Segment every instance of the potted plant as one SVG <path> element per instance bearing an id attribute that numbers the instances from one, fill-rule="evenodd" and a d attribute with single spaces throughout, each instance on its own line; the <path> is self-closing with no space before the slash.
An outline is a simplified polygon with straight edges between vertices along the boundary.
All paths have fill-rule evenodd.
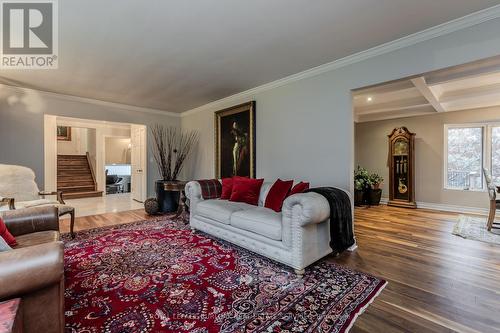
<path id="1" fill-rule="evenodd" d="M 180 192 L 165 190 L 165 185 L 173 185 L 172 188 L 179 182 L 178 176 L 182 169 L 185 161 L 188 156 L 197 142 L 199 137 L 198 132 L 194 131 L 182 132 L 176 128 L 157 124 L 151 128 L 152 140 L 152 153 L 160 175 L 162 179 L 156 181 L 155 185 L 159 211 L 164 213 L 176 211 L 178 207 Z"/>
<path id="2" fill-rule="evenodd" d="M 367 199 L 369 205 L 379 205 L 381 199 L 382 191 L 381 187 L 384 180 L 381 176 L 376 173 L 372 173 L 369 177 L 369 181 L 370 187 L 368 188 Z"/>
<path id="3" fill-rule="evenodd" d="M 360 206 L 364 204 L 365 200 L 365 194 L 366 190 L 369 185 L 369 174 L 367 170 L 359 166 L 358 166 L 354 174 L 354 189 L 355 187 L 354 200 L 355 206 Z"/>

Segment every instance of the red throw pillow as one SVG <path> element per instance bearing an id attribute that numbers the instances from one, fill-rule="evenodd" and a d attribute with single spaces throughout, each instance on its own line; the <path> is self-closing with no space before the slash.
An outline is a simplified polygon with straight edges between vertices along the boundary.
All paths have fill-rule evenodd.
<path id="1" fill-rule="evenodd" d="M 231 199 L 230 198 L 232 193 L 234 180 L 240 178 L 245 179 L 249 179 L 248 177 L 234 176 L 230 178 L 223 178 L 222 181 L 222 190 L 220 199 L 227 200 Z"/>
<path id="2" fill-rule="evenodd" d="M 272 186 L 269 191 L 266 198 L 264 207 L 272 209 L 277 212 L 281 212 L 282 207 L 283 203 L 293 184 L 293 180 L 285 181 L 278 179 Z"/>
<path id="3" fill-rule="evenodd" d="M 13 235 L 9 232 L 5 224 L 1 218 L 0 219 L 0 235 L 5 241 L 8 245 L 12 247 L 17 245 L 17 242 Z"/>
<path id="4" fill-rule="evenodd" d="M 292 195 L 302 193 L 308 189 L 309 189 L 310 184 L 307 182 L 300 182 L 294 186 L 288 194 L 287 197 Z"/>
<path id="5" fill-rule="evenodd" d="M 233 182 L 233 187 L 231 196 L 229 200 L 231 201 L 247 203 L 253 205 L 258 205 L 258 202 L 260 194 L 260 190 L 262 186 L 264 179 L 253 179 L 241 177 L 234 177 Z"/>
<path id="6" fill-rule="evenodd" d="M 233 185 L 233 178 L 223 178 L 222 181 L 222 191 L 220 199 L 228 200 L 231 196 Z"/>

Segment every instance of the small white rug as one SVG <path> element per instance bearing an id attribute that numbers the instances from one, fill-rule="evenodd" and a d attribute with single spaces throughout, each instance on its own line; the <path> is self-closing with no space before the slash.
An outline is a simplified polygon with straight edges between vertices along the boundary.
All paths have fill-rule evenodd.
<path id="1" fill-rule="evenodd" d="M 488 232 L 486 228 L 487 220 L 486 218 L 478 217 L 474 217 L 462 215 L 459 215 L 458 221 L 454 227 L 452 232 L 453 234 L 467 239 L 480 241 L 495 244 L 500 245 L 500 229 L 492 229 L 493 232 Z"/>

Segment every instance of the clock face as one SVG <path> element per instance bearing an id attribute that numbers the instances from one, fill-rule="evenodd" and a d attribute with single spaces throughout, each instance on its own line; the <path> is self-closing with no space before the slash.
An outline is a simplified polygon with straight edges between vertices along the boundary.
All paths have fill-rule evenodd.
<path id="1" fill-rule="evenodd" d="M 408 155 L 408 141 L 404 139 L 399 139 L 395 141 L 394 146 L 394 155 Z"/>

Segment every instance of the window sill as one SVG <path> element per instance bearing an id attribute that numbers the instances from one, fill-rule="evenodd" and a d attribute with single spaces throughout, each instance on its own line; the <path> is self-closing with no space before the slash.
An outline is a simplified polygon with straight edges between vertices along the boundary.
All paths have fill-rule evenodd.
<path id="1" fill-rule="evenodd" d="M 444 190 L 447 191 L 456 191 L 463 192 L 480 193 L 487 193 L 487 190 L 485 189 L 467 189 L 453 188 L 449 188 L 445 187 Z"/>

